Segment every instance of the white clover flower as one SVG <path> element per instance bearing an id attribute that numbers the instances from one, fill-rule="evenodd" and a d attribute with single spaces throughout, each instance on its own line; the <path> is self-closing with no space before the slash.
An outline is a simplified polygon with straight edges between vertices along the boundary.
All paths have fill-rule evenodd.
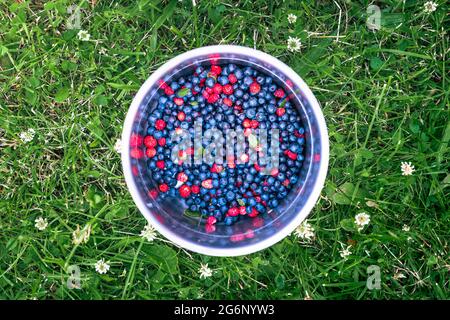
<path id="1" fill-rule="evenodd" d="M 81 230 L 79 225 L 78 224 L 76 230 L 73 231 L 72 235 L 73 241 L 72 239 L 73 244 L 78 245 L 82 244 L 83 243 L 87 243 L 89 239 L 91 231 L 91 226 L 89 225 L 86 226 L 82 229 Z"/>
<path id="2" fill-rule="evenodd" d="M 358 227 L 358 231 L 361 231 L 364 227 L 364 226 L 369 224 L 370 222 L 370 215 L 369 215 L 364 212 L 363 212 L 356 215 L 355 216 L 355 223 Z"/>
<path id="3" fill-rule="evenodd" d="M 205 279 L 212 276 L 212 271 L 208 266 L 208 264 L 201 264 L 201 266 L 198 272 L 200 273 L 200 278 L 203 279 L 201 278 Z"/>
<path id="4" fill-rule="evenodd" d="M 114 146 L 114 150 L 118 153 L 120 154 L 122 149 L 122 144 L 121 139 L 117 139 L 115 144 Z"/>
<path id="5" fill-rule="evenodd" d="M 103 47 L 102 46 L 99 50 L 99 54 L 103 55 L 107 55 L 107 49 Z"/>
<path id="6" fill-rule="evenodd" d="M 297 38 L 289 37 L 287 43 L 287 49 L 292 52 L 300 51 L 301 46 L 301 42 L 299 38 Z"/>
<path id="7" fill-rule="evenodd" d="M 30 128 L 26 130 L 28 131 L 21 132 L 19 136 L 21 140 L 25 143 L 32 141 L 35 135 L 35 130 L 32 128 Z"/>
<path id="8" fill-rule="evenodd" d="M 110 268 L 110 265 L 108 263 L 107 264 L 103 258 L 99 260 L 98 260 L 95 265 L 95 270 L 100 274 L 104 274 L 108 272 Z"/>
<path id="9" fill-rule="evenodd" d="M 87 31 L 83 30 L 80 30 L 77 35 L 78 39 L 82 41 L 89 41 L 90 39 L 90 35 Z"/>
<path id="10" fill-rule="evenodd" d="M 410 231 L 410 227 L 408 225 L 404 224 L 402 228 L 403 231 L 408 232 Z"/>
<path id="11" fill-rule="evenodd" d="M 302 224 L 295 229 L 294 234 L 299 238 L 304 239 L 309 241 L 315 237 L 314 228 L 310 225 L 306 219 Z"/>
<path id="12" fill-rule="evenodd" d="M 401 167 L 402 175 L 405 176 L 412 175 L 415 171 L 415 169 L 411 162 L 403 162 L 401 163 Z"/>
<path id="13" fill-rule="evenodd" d="M 346 246 L 348 247 L 344 249 L 344 247 L 340 252 L 340 256 L 345 259 L 347 259 L 348 256 L 352 254 L 351 250 L 350 252 L 350 247 L 352 246 Z"/>
<path id="14" fill-rule="evenodd" d="M 35 219 L 35 226 L 38 230 L 42 231 L 46 229 L 48 225 L 48 223 L 47 219 L 40 217 L 39 217 Z"/>
<path id="15" fill-rule="evenodd" d="M 152 225 L 149 224 L 144 227 L 145 228 L 141 231 L 140 235 L 148 241 L 151 242 L 155 240 L 157 236 L 156 231 Z"/>
<path id="16" fill-rule="evenodd" d="M 287 19 L 290 24 L 294 24 L 296 22 L 297 18 L 298 17 L 294 14 L 290 13 L 290 15 L 289 13 Z"/>
<path id="17" fill-rule="evenodd" d="M 424 12 L 429 14 L 430 13 L 434 12 L 435 11 L 436 11 L 438 5 L 434 2 L 433 1 L 429 1 L 424 4 Z"/>

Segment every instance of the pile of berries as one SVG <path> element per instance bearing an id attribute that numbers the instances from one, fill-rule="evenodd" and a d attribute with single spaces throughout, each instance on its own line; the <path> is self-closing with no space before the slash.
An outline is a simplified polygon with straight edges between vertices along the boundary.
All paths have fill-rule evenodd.
<path id="1" fill-rule="evenodd" d="M 285 90 L 278 85 L 271 76 L 249 67 L 232 64 L 220 65 L 214 60 L 209 67 L 198 66 L 193 73 L 179 78 L 168 83 L 160 81 L 160 95 L 156 107 L 148 117 L 147 135 L 132 143 L 131 156 L 135 158 L 146 157 L 151 177 L 156 187 L 150 191 L 151 196 L 163 198 L 172 197 L 182 198 L 188 210 L 198 213 L 205 219 L 207 232 L 215 231 L 214 224 L 219 223 L 230 225 L 247 216 L 253 218 L 277 207 L 296 183 L 303 160 L 304 132 L 298 113 Z M 182 129 L 193 133 L 194 121 L 202 119 L 203 129 L 216 128 L 225 133 L 229 129 L 242 129 L 246 138 L 258 129 L 266 129 L 270 133 L 271 129 L 279 129 L 279 166 L 263 174 L 261 165 L 244 153 L 239 163 L 227 155 L 222 164 L 195 164 L 192 159 L 189 165 L 185 159 L 194 155 L 194 149 L 178 150 L 178 161 L 173 161 L 172 152 L 174 144 L 171 140 L 172 132 Z M 258 145 L 246 142 L 246 148 L 255 148 L 259 153 Z"/>

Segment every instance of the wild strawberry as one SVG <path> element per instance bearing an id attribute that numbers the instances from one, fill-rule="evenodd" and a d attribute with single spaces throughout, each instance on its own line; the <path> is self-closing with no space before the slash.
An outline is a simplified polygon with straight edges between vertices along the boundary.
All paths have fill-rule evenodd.
<path id="1" fill-rule="evenodd" d="M 189 186 L 187 185 L 182 185 L 178 190 L 181 197 L 186 198 L 190 196 L 191 191 Z"/>
<path id="2" fill-rule="evenodd" d="M 250 128 L 251 126 L 251 120 L 247 118 L 245 119 L 244 119 L 242 124 L 244 128 Z"/>
<path id="3" fill-rule="evenodd" d="M 211 94 L 207 99 L 207 102 L 211 104 L 216 102 L 220 97 L 217 93 L 213 93 L 215 94 Z"/>
<path id="4" fill-rule="evenodd" d="M 207 98 L 211 95 L 205 90 L 202 91 L 202 95 L 205 99 L 209 99 Z"/>
<path id="5" fill-rule="evenodd" d="M 162 137 L 159 139 L 158 140 L 158 144 L 161 146 L 165 146 L 166 144 L 166 138 Z"/>
<path id="6" fill-rule="evenodd" d="M 221 94 L 223 89 L 222 85 L 218 83 L 216 83 L 215 85 L 214 83 L 213 90 L 214 92 L 218 94 Z"/>
<path id="7" fill-rule="evenodd" d="M 164 89 L 168 87 L 167 83 L 163 80 L 162 79 L 158 81 L 159 84 L 162 89 Z"/>
<path id="8" fill-rule="evenodd" d="M 183 172 L 181 172 L 177 174 L 177 180 L 184 183 L 185 182 L 188 180 L 188 176 Z"/>
<path id="9" fill-rule="evenodd" d="M 151 191 L 150 189 L 148 193 L 149 197 L 150 197 L 154 199 L 156 199 L 158 195 L 158 191 L 155 189 L 151 189 Z"/>
<path id="10" fill-rule="evenodd" d="M 259 122 L 256 120 L 251 120 L 251 128 L 255 129 L 259 126 Z"/>
<path id="11" fill-rule="evenodd" d="M 191 188 L 191 192 L 195 194 L 201 193 L 200 192 L 200 187 L 196 185 L 192 185 Z"/>
<path id="12" fill-rule="evenodd" d="M 157 141 L 153 136 L 149 135 L 144 138 L 144 145 L 148 148 L 152 148 L 156 146 L 157 145 Z"/>
<path id="13" fill-rule="evenodd" d="M 212 225 L 216 223 L 217 221 L 217 219 L 213 216 L 209 216 L 206 221 L 206 223 Z"/>
<path id="14" fill-rule="evenodd" d="M 281 89 L 277 89 L 274 93 L 274 96 L 278 98 L 283 98 L 285 96 L 285 92 Z"/>
<path id="15" fill-rule="evenodd" d="M 218 166 L 215 162 L 211 167 L 210 172 L 215 173 L 219 173 L 223 170 L 223 166 L 219 165 Z"/>
<path id="16" fill-rule="evenodd" d="M 207 179 L 203 181 L 202 181 L 201 185 L 206 189 L 212 189 L 213 187 L 212 183 L 212 179 Z"/>
<path id="17" fill-rule="evenodd" d="M 255 170 L 259 172 L 261 171 L 261 168 L 259 164 L 257 163 L 255 163 L 254 166 Z"/>
<path id="18" fill-rule="evenodd" d="M 130 147 L 138 147 L 142 145 L 143 141 L 143 139 L 141 135 L 133 133 L 130 138 Z"/>
<path id="19" fill-rule="evenodd" d="M 290 182 L 289 179 L 285 179 L 282 184 L 283 184 L 283 186 L 287 187 L 288 186 Z"/>
<path id="20" fill-rule="evenodd" d="M 284 115 L 286 110 L 284 109 L 286 108 L 277 108 L 276 112 L 277 116 L 278 116 L 280 117 Z"/>
<path id="21" fill-rule="evenodd" d="M 156 155 L 156 149 L 154 148 L 148 148 L 147 147 L 146 152 L 147 157 L 152 158 Z"/>
<path id="22" fill-rule="evenodd" d="M 176 105 L 179 106 L 180 106 L 184 104 L 184 100 L 183 99 L 179 97 L 175 97 L 173 100 Z"/>
<path id="23" fill-rule="evenodd" d="M 140 149 L 138 148 L 134 148 L 130 150 L 130 155 L 131 157 L 136 159 L 140 159 L 144 156 L 144 152 Z"/>
<path id="24" fill-rule="evenodd" d="M 158 130 L 163 130 L 166 126 L 166 122 L 164 120 L 160 119 L 156 120 L 155 124 L 155 128 Z"/>
<path id="25" fill-rule="evenodd" d="M 271 176 L 275 177 L 278 176 L 279 171 L 278 168 L 273 168 L 270 173 L 271 175 Z"/>
<path id="26" fill-rule="evenodd" d="M 174 90 L 170 87 L 166 87 L 164 90 L 164 93 L 168 96 L 170 96 L 174 94 Z"/>
<path id="27" fill-rule="evenodd" d="M 304 134 L 302 134 L 297 130 L 295 130 L 294 133 L 295 136 L 299 138 L 304 138 Z"/>
<path id="28" fill-rule="evenodd" d="M 232 73 L 228 75 L 228 79 L 231 84 L 233 84 L 237 82 L 238 80 L 236 76 Z"/>
<path id="29" fill-rule="evenodd" d="M 183 111 L 179 111 L 181 112 L 178 112 L 177 117 L 178 120 L 180 121 L 184 121 L 186 117 L 185 113 Z"/>
<path id="30" fill-rule="evenodd" d="M 211 72 L 215 74 L 216 76 L 221 74 L 222 70 L 222 68 L 218 65 L 214 65 L 212 66 L 211 67 Z"/>
<path id="31" fill-rule="evenodd" d="M 261 88 L 261 86 L 256 82 L 254 82 L 250 84 L 249 89 L 249 90 L 251 94 L 256 94 L 260 92 Z"/>
<path id="32" fill-rule="evenodd" d="M 169 189 L 169 186 L 166 184 L 164 183 L 159 185 L 159 190 L 164 193 L 165 191 L 166 193 Z"/>
<path id="33" fill-rule="evenodd" d="M 297 160 L 297 154 L 289 150 L 287 150 L 284 152 L 286 156 L 292 160 Z"/>
<path id="34" fill-rule="evenodd" d="M 239 209 L 239 214 L 241 215 L 245 215 L 246 213 L 246 207 L 244 206 L 240 206 Z"/>
<path id="35" fill-rule="evenodd" d="M 206 87 L 205 90 L 209 95 L 213 94 L 214 92 L 214 90 L 212 88 L 208 87 Z"/>
<path id="36" fill-rule="evenodd" d="M 156 166 L 158 169 L 162 169 L 161 170 L 165 168 L 165 164 L 164 160 L 159 160 L 156 162 Z"/>
<path id="37" fill-rule="evenodd" d="M 227 84 L 223 86 L 222 90 L 224 94 L 229 95 L 233 94 L 234 90 L 233 91 L 233 86 L 231 84 Z"/>
<path id="38" fill-rule="evenodd" d="M 259 212 L 254 208 L 253 207 L 250 214 L 248 214 L 249 217 L 253 218 L 259 215 Z"/>
<path id="39" fill-rule="evenodd" d="M 231 99 L 227 98 L 224 98 L 223 101 L 223 103 L 229 107 L 231 107 L 233 103 Z"/>
<path id="40" fill-rule="evenodd" d="M 216 229 L 215 225 L 211 224 L 207 224 L 209 223 L 205 224 L 205 232 L 208 233 L 213 233 L 217 230 Z"/>
<path id="41" fill-rule="evenodd" d="M 227 212 L 227 216 L 231 216 L 233 217 L 239 215 L 240 212 L 238 208 L 237 207 L 234 207 L 230 208 Z"/>

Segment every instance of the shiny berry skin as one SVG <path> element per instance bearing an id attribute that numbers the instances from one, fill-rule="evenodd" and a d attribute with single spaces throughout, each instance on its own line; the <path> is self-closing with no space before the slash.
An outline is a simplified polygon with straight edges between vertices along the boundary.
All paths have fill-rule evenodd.
<path id="1" fill-rule="evenodd" d="M 212 225 L 216 223 L 217 221 L 217 219 L 213 216 L 209 216 L 206 221 L 206 223 Z"/>
<path id="2" fill-rule="evenodd" d="M 238 80 L 236 76 L 234 76 L 236 75 L 232 73 L 228 75 L 228 80 L 229 80 L 231 84 L 235 84 Z"/>
<path id="3" fill-rule="evenodd" d="M 215 74 L 217 76 L 221 74 L 222 70 L 222 68 L 218 65 L 214 65 L 212 66 L 211 67 L 211 72 Z"/>
<path id="4" fill-rule="evenodd" d="M 250 93 L 255 94 L 259 93 L 261 89 L 261 86 L 256 82 L 254 82 L 250 84 L 249 89 Z"/>
<path id="5" fill-rule="evenodd" d="M 221 94 L 223 89 L 222 85 L 218 83 L 216 83 L 213 87 L 213 91 L 218 94 Z"/>
<path id="6" fill-rule="evenodd" d="M 180 186 L 178 190 L 181 197 L 186 198 L 190 196 L 191 192 L 190 187 L 186 185 L 181 185 L 183 186 Z"/>
<path id="7" fill-rule="evenodd" d="M 192 185 L 191 188 L 192 193 L 195 194 L 199 194 L 200 192 L 200 187 L 196 185 Z"/>
<path id="8" fill-rule="evenodd" d="M 176 97 L 173 99 L 175 104 L 178 106 L 180 106 L 184 104 L 184 102 L 183 98 L 177 97 Z"/>
<path id="9" fill-rule="evenodd" d="M 166 138 L 162 137 L 163 138 L 158 139 L 158 145 L 163 146 L 167 145 L 166 144 Z"/>
<path id="10" fill-rule="evenodd" d="M 255 129 L 258 128 L 259 124 L 260 123 L 256 120 L 251 120 L 251 128 Z"/>
<path id="11" fill-rule="evenodd" d="M 138 147 L 142 145 L 143 141 L 143 139 L 141 135 L 136 134 L 132 134 L 130 138 L 130 147 Z"/>
<path id="12" fill-rule="evenodd" d="M 210 97 L 209 95 L 207 99 L 208 103 L 212 103 L 210 104 L 217 102 L 217 101 L 220 97 L 219 94 L 215 93 L 211 94 Z"/>
<path id="13" fill-rule="evenodd" d="M 274 96 L 278 98 L 283 98 L 285 96 L 285 92 L 281 89 L 277 89 L 274 93 Z"/>
<path id="14" fill-rule="evenodd" d="M 281 117 L 282 116 L 284 115 L 286 111 L 285 108 L 277 108 L 276 112 L 277 116 Z"/>
<path id="15" fill-rule="evenodd" d="M 179 174 L 178 172 L 177 179 L 177 180 L 184 183 L 184 182 L 188 181 L 188 177 L 185 173 L 181 172 Z"/>
<path id="16" fill-rule="evenodd" d="M 285 153 L 287 156 L 288 157 L 292 160 L 297 160 L 297 154 L 289 150 L 286 150 Z"/>
<path id="17" fill-rule="evenodd" d="M 157 120 L 156 120 L 155 124 L 155 128 L 158 130 L 164 130 L 164 129 L 166 126 L 166 124 L 164 120 L 160 119 L 159 119 Z"/>
<path id="18" fill-rule="evenodd" d="M 155 189 L 151 189 L 151 191 L 150 189 L 148 193 L 149 197 L 150 197 L 154 199 L 156 199 L 158 195 L 158 190 Z"/>
<path id="19" fill-rule="evenodd" d="M 165 162 L 164 160 L 160 160 L 156 162 L 156 166 L 157 168 L 162 170 L 163 169 L 165 168 Z"/>
<path id="20" fill-rule="evenodd" d="M 156 149 L 154 148 L 147 148 L 146 151 L 146 156 L 149 158 L 153 158 L 156 154 Z"/>
<path id="21" fill-rule="evenodd" d="M 223 101 L 223 103 L 229 107 L 231 107 L 233 103 L 231 99 L 227 98 L 224 98 Z"/>
<path id="22" fill-rule="evenodd" d="M 233 86 L 231 84 L 227 84 L 223 86 L 222 90 L 224 94 L 229 95 L 233 94 L 234 90 L 233 91 Z"/>
<path id="23" fill-rule="evenodd" d="M 159 190 L 164 193 L 168 191 L 169 190 L 169 186 L 166 184 L 164 183 L 159 185 Z"/>
<path id="24" fill-rule="evenodd" d="M 239 208 L 235 207 L 230 208 L 227 212 L 227 216 L 229 216 L 234 217 L 239 215 L 240 213 L 240 212 Z"/>
<path id="25" fill-rule="evenodd" d="M 244 128 L 250 128 L 251 126 L 251 120 L 247 118 L 245 119 L 244 120 L 242 124 Z"/>
<path id="26" fill-rule="evenodd" d="M 208 189 L 212 189 L 213 187 L 212 183 L 212 179 L 208 179 L 203 181 L 202 182 L 201 184 L 203 188 Z"/>
<path id="27" fill-rule="evenodd" d="M 153 136 L 149 135 L 144 138 L 144 145 L 148 148 L 152 148 L 156 146 L 157 145 L 157 141 Z"/>
<path id="28" fill-rule="evenodd" d="M 246 207 L 244 206 L 240 206 L 239 209 L 239 214 L 242 215 L 246 215 Z"/>
<path id="29" fill-rule="evenodd" d="M 168 87 L 167 86 L 164 90 L 164 93 L 168 96 L 170 96 L 174 94 L 174 90 L 172 88 Z"/>
<path id="30" fill-rule="evenodd" d="M 183 111 L 180 111 L 179 113 L 178 111 L 177 118 L 179 121 L 184 121 L 186 118 L 186 116 L 184 112 Z"/>
<path id="31" fill-rule="evenodd" d="M 254 208 L 252 208 L 252 210 L 250 214 L 247 215 L 252 218 L 253 218 L 257 216 L 258 216 L 259 212 Z"/>
<path id="32" fill-rule="evenodd" d="M 130 151 L 130 155 L 131 157 L 136 159 L 140 159 L 144 156 L 144 152 L 141 149 L 137 148 L 132 148 Z"/>

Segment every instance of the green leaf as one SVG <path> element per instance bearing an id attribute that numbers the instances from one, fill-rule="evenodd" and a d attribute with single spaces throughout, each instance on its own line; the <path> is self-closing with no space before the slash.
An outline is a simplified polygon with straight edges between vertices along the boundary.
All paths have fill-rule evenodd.
<path id="1" fill-rule="evenodd" d="M 183 97 L 187 95 L 190 91 L 190 89 L 188 88 L 184 88 L 180 89 L 177 93 L 177 94 L 179 97 Z"/>
<path id="2" fill-rule="evenodd" d="M 167 246 L 163 245 L 153 244 L 143 246 L 142 251 L 146 255 L 148 260 L 149 260 L 159 268 L 163 271 L 173 274 L 177 274 L 179 271 L 178 261 L 177 254 L 174 250 Z"/>
<path id="3" fill-rule="evenodd" d="M 377 57 L 373 57 L 371 58 L 370 59 L 370 65 L 371 69 L 372 69 L 376 71 L 380 70 L 382 67 L 384 62 L 379 58 Z"/>
<path id="4" fill-rule="evenodd" d="M 334 193 L 332 197 L 335 203 L 344 205 L 351 204 L 353 195 L 357 193 L 358 189 L 352 183 L 348 182 L 346 182 L 337 188 L 337 192 Z"/>
<path id="5" fill-rule="evenodd" d="M 340 223 L 341 227 L 346 231 L 352 232 L 356 231 L 356 226 L 353 219 L 344 219 L 340 221 Z"/>
<path id="6" fill-rule="evenodd" d="M 187 209 L 187 210 L 184 211 L 184 215 L 188 217 L 197 218 L 202 217 L 201 213 L 196 211 L 192 211 Z"/>
<path id="7" fill-rule="evenodd" d="M 154 25 L 154 29 L 159 29 L 164 23 L 167 19 L 168 17 L 172 16 L 173 13 L 176 7 L 178 1 L 174 0 L 173 0 L 165 7 L 163 12 L 156 21 Z"/>
<path id="8" fill-rule="evenodd" d="M 61 103 L 63 102 L 69 97 L 70 93 L 70 92 L 68 87 L 64 87 L 62 88 L 61 88 L 56 92 L 55 99 L 56 102 Z"/>
<path id="9" fill-rule="evenodd" d="M 241 199 L 237 199 L 237 203 L 238 202 L 240 206 L 245 206 L 245 204 L 243 200 Z"/>

